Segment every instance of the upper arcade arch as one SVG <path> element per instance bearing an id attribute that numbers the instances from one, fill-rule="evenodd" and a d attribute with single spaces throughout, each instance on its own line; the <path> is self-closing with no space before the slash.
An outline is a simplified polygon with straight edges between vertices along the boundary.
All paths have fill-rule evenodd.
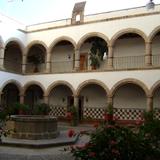
<path id="1" fill-rule="evenodd" d="M 50 44 L 49 49 L 49 53 L 51 53 L 53 49 L 58 43 L 62 41 L 66 41 L 70 42 L 73 46 L 75 49 L 76 47 L 76 42 L 71 38 L 66 36 L 62 36 L 57 38 Z"/>
<path id="2" fill-rule="evenodd" d="M 108 46 L 110 44 L 109 39 L 107 36 L 101 33 L 97 32 L 93 32 L 85 34 L 83 37 L 81 37 L 77 44 L 77 47 L 75 47 L 79 50 L 84 42 L 89 38 L 96 37 L 103 39 L 107 44 Z"/>
<path id="3" fill-rule="evenodd" d="M 156 34 L 160 32 L 160 26 L 158 26 L 154 29 L 153 30 L 149 35 L 149 40 L 151 43 L 153 39 L 156 35 Z"/>
<path id="4" fill-rule="evenodd" d="M 111 37 L 110 45 L 113 46 L 115 45 L 116 40 L 122 36 L 123 35 L 130 33 L 139 35 L 144 41 L 144 42 L 148 42 L 149 40 L 145 33 L 142 31 L 138 29 L 134 28 L 126 28 L 128 29 L 123 29 L 114 34 L 112 38 Z"/>

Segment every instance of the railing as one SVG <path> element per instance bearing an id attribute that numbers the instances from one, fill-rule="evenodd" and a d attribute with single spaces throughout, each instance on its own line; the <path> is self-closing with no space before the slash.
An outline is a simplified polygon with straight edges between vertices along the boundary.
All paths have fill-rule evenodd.
<path id="1" fill-rule="evenodd" d="M 77 68 L 76 67 L 80 66 L 78 70 L 78 72 L 91 71 L 92 69 L 92 68 L 88 63 L 90 62 L 85 63 L 84 61 L 84 65 L 78 61 L 68 60 L 70 61 L 52 61 L 50 64 L 50 69 L 51 73 L 67 73 L 72 72 L 76 70 L 77 72 Z M 142 56 L 135 56 L 117 57 L 113 57 L 113 66 L 114 70 L 125 69 L 123 70 L 130 69 L 142 69 L 146 67 L 145 62 L 145 55 L 140 55 Z M 18 63 L 19 62 L 4 60 L 4 68 L 9 71 L 19 73 L 23 72 L 22 71 L 22 64 Z M 26 73 L 45 73 L 46 71 L 46 63 L 43 63 L 37 66 L 33 65 L 35 64 L 27 63 L 26 66 Z M 160 67 L 160 53 L 158 56 L 158 54 L 152 56 L 152 66 L 155 67 Z M 106 58 L 103 62 L 102 60 L 100 67 L 95 70 L 99 71 L 102 71 L 107 70 L 107 60 Z"/>
<path id="2" fill-rule="evenodd" d="M 145 66 L 145 57 L 144 55 L 142 56 L 132 56 L 118 57 L 114 57 L 113 61 L 114 69 L 132 69 L 137 68 L 135 69 L 144 68 Z"/>
<path id="3" fill-rule="evenodd" d="M 4 60 L 4 68 L 5 70 L 17 73 L 22 73 L 22 64 L 20 62 L 9 60 Z"/>
<path id="4" fill-rule="evenodd" d="M 26 66 L 26 73 L 44 73 L 46 69 L 46 63 L 42 63 L 38 65 L 35 65 L 31 63 L 27 63 Z"/>
<path id="5" fill-rule="evenodd" d="M 156 54 L 158 55 L 153 55 L 152 58 L 152 65 L 158 67 L 160 66 L 160 54 Z"/>
<path id="6" fill-rule="evenodd" d="M 66 72 L 72 72 L 74 68 L 74 62 L 72 61 L 52 61 L 51 64 L 51 73 L 55 73 Z"/>

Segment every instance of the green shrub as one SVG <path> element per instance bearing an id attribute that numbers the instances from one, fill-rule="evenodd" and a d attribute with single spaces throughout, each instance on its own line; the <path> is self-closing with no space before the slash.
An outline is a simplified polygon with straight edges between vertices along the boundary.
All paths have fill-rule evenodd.
<path id="1" fill-rule="evenodd" d="M 42 104 L 38 104 L 33 107 L 33 109 L 32 114 L 35 115 L 48 115 L 50 111 L 50 106 L 49 105 L 45 103 L 40 103 Z"/>
<path id="2" fill-rule="evenodd" d="M 149 123 L 144 123 L 140 128 L 136 128 L 136 130 L 133 130 L 127 127 L 116 125 L 109 125 L 104 123 L 99 126 L 94 132 L 90 134 L 90 141 L 82 147 L 77 146 L 73 147 L 71 147 L 71 152 L 75 158 L 75 159 L 80 160 L 149 160 L 153 159 L 155 160 L 159 160 L 160 154 L 160 133 L 160 121 L 156 120 Z"/>

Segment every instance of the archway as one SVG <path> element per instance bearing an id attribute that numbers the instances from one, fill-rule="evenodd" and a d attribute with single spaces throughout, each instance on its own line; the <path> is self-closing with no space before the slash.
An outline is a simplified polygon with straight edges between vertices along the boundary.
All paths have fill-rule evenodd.
<path id="1" fill-rule="evenodd" d="M 96 36 L 91 36 L 84 40 L 84 41 L 81 45 L 79 50 L 80 54 L 80 56 L 79 60 L 80 60 L 79 64 L 80 64 L 79 68 L 81 71 L 91 69 L 105 69 L 106 63 L 107 63 L 106 59 L 108 54 L 108 49 L 106 41 L 100 37 Z"/>
<path id="2" fill-rule="evenodd" d="M 24 103 L 28 105 L 33 108 L 36 104 L 39 104 L 44 102 L 43 97 L 44 94 L 42 88 L 39 86 L 35 84 L 31 84 L 33 85 L 28 86 L 25 91 L 24 96 Z"/>
<path id="3" fill-rule="evenodd" d="M 51 107 L 52 112 L 51 110 L 52 115 L 59 117 L 64 117 L 66 112 L 66 111 L 70 109 L 70 107 L 74 105 L 74 99 L 72 90 L 67 85 L 63 84 L 57 84 L 57 85 L 53 87 L 50 91 L 48 98 L 49 98 L 49 104 Z"/>
<path id="4" fill-rule="evenodd" d="M 51 50 L 51 71 L 52 73 L 57 72 L 69 72 L 73 71 L 74 67 L 74 61 L 75 57 L 74 52 L 74 47 L 72 43 L 70 41 L 66 40 L 62 40 L 58 42 L 57 41 L 57 45 L 56 43 Z"/>
<path id="5" fill-rule="evenodd" d="M 95 83 L 89 83 L 85 85 L 84 85 L 80 88 L 78 96 L 79 96 L 79 111 L 81 111 L 81 115 L 80 113 L 81 118 L 88 119 L 88 118 L 95 119 L 102 119 L 103 117 L 104 109 L 107 105 L 107 94 L 105 90 L 102 86 Z"/>
<path id="6" fill-rule="evenodd" d="M 157 31 L 157 35 L 156 33 L 152 40 L 152 65 L 154 66 L 158 66 L 159 68 L 160 64 L 160 30 L 158 33 Z"/>
<path id="7" fill-rule="evenodd" d="M 17 86 L 13 83 L 10 83 L 8 84 L 3 88 L 1 98 L 1 103 L 2 107 L 12 107 L 15 103 L 20 101 L 20 97 L 19 96 L 20 92 Z"/>
<path id="8" fill-rule="evenodd" d="M 125 69 L 143 68 L 145 65 L 145 41 L 142 36 L 136 33 L 128 32 L 129 33 L 120 34 L 114 42 L 113 64 L 115 69 Z"/>
<path id="9" fill-rule="evenodd" d="M 147 100 L 145 92 L 139 85 L 131 83 L 126 83 L 124 84 L 120 84 L 115 90 L 113 97 L 113 105 L 116 110 L 115 114 L 119 119 L 124 120 L 134 120 L 141 119 L 142 117 L 143 110 L 147 109 L 146 108 L 147 102 Z"/>
<path id="10" fill-rule="evenodd" d="M 45 70 L 45 66 L 46 54 L 46 50 L 44 46 L 40 44 L 34 44 L 34 45 L 30 47 L 28 52 L 27 57 L 26 72 L 29 73 L 44 72 Z"/>
<path id="11" fill-rule="evenodd" d="M 11 71 L 21 73 L 22 71 L 22 52 L 20 47 L 18 43 L 14 41 L 10 41 L 6 46 L 5 48 L 4 57 L 4 67 L 7 71 Z"/>

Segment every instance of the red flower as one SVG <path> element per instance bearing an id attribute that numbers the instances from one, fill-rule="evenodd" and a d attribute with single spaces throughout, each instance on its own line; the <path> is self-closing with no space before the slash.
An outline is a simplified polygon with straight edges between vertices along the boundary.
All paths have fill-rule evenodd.
<path id="1" fill-rule="evenodd" d="M 66 115 L 67 120 L 68 119 L 72 119 L 72 113 L 71 112 L 67 112 Z"/>
<path id="2" fill-rule="evenodd" d="M 89 154 L 89 157 L 95 157 L 96 155 L 96 153 L 94 152 L 89 152 L 88 156 Z"/>
<path id="3" fill-rule="evenodd" d="M 71 128 L 68 132 L 68 137 L 70 138 L 74 136 L 75 136 L 75 131 L 72 129 Z"/>

